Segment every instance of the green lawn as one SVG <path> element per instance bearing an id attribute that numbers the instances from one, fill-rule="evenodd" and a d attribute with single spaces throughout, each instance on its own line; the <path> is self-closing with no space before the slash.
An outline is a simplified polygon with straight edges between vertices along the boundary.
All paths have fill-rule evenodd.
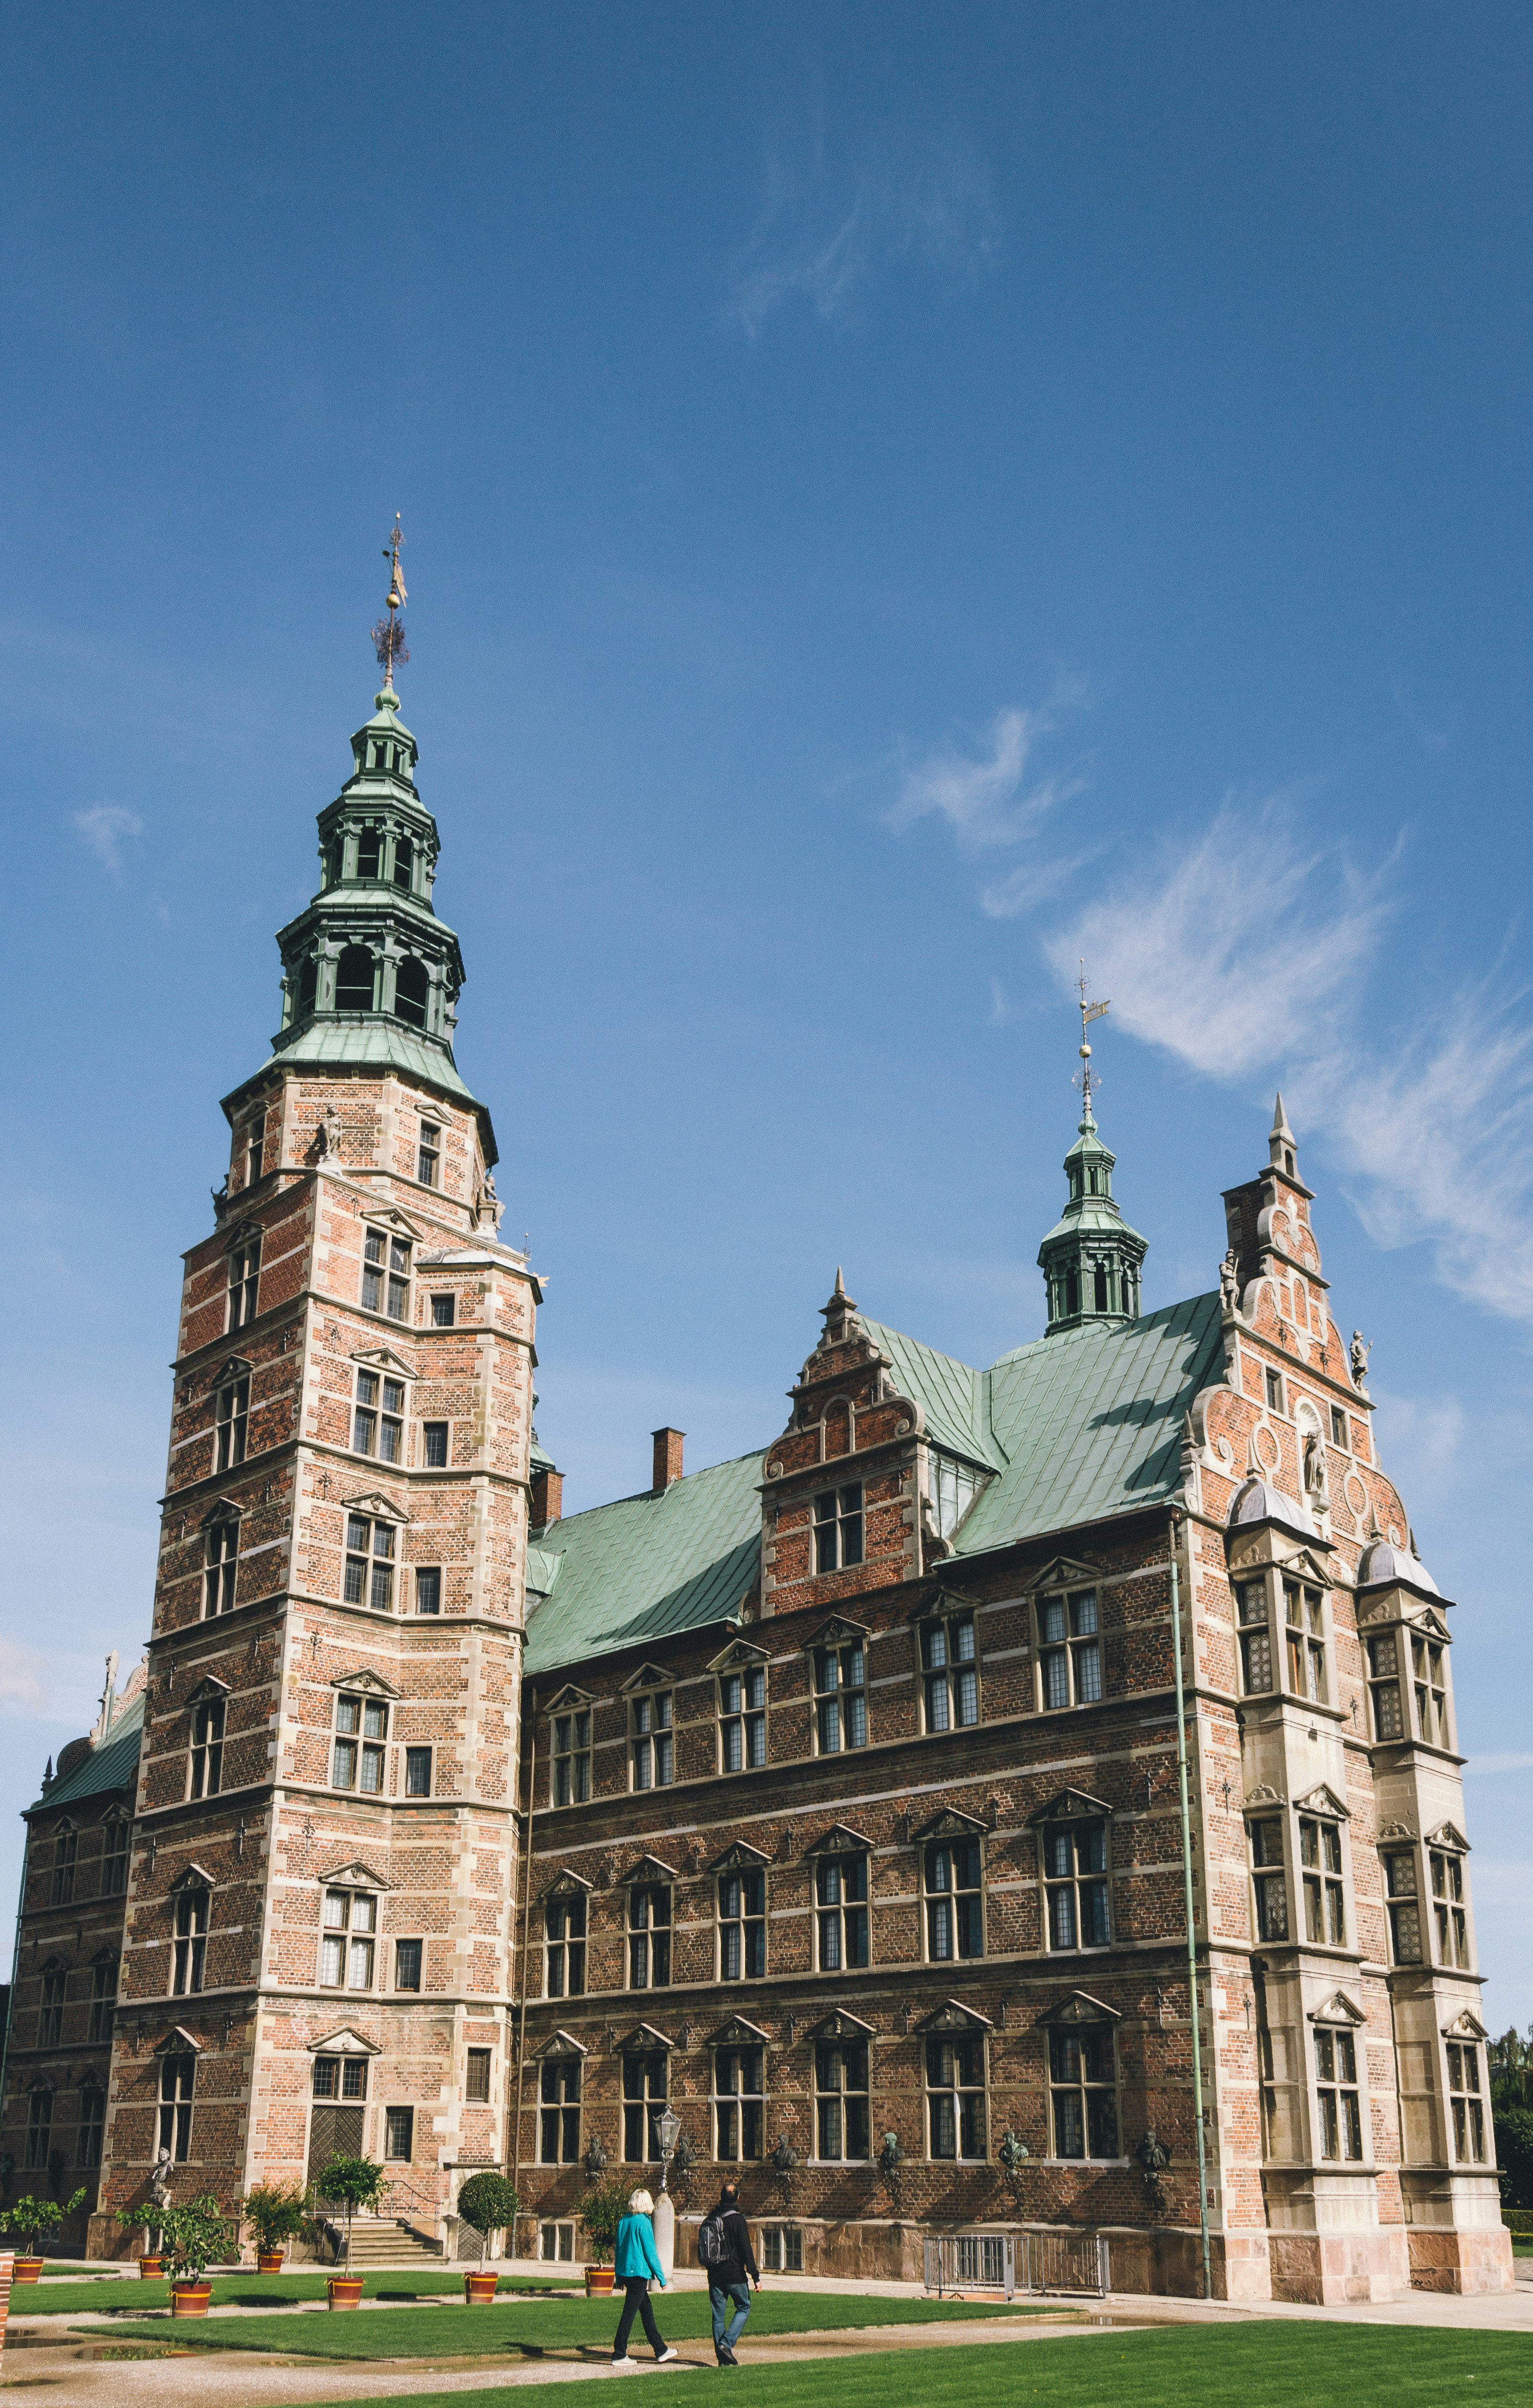
<path id="1" fill-rule="evenodd" d="M 787 2366 L 749 2368 L 749 2338 L 741 2344 L 746 2388 L 763 2408 L 1024 2408 L 1067 2401 L 1070 2408 L 1358 2408 L 1358 2401 L 1387 2394 L 1393 2408 L 1441 2408 L 1444 2402 L 1468 2401 L 1475 2408 L 1524 2408 L 1529 2395 L 1529 2344 L 1522 2336 L 1271 2320 L 1239 2326 L 1163 2329 L 1002 2346 L 954 2347 Z M 337 2408 L 505 2408 L 505 2390 L 500 2388 L 338 2403 Z"/>
<path id="2" fill-rule="evenodd" d="M 464 2306 L 387 2309 L 292 2318 L 256 2315 L 200 2323 L 187 2319 L 121 2327 L 124 2337 L 220 2350 L 256 2350 L 293 2355 L 357 2359 L 466 2355 L 536 2357 L 563 2352 L 609 2352 L 621 2302 L 580 2298 L 521 2300 L 489 2309 Z M 1042 2309 L 961 2302 L 767 2290 L 753 2299 L 750 2331 L 760 2335 L 847 2328 L 958 2321 L 999 2314 L 1038 2315 Z M 711 2341 L 707 2291 L 693 2290 L 655 2299 L 657 2318 L 667 2341 Z"/>
<path id="3" fill-rule="evenodd" d="M 146 2310 L 169 2305 L 170 2293 L 167 2282 L 146 2282 L 136 2275 L 122 2279 L 53 2280 L 12 2287 L 11 2315 L 72 2315 L 110 2313 L 141 2315 Z M 325 2298 L 326 2272 L 304 2270 L 274 2276 L 235 2274 L 213 2277 L 214 2304 L 271 2310 Z M 369 2273 L 364 2296 L 405 2301 L 448 2294 L 461 2297 L 463 2270 L 443 2267 Z M 516 2291 L 560 2296 L 561 2284 L 516 2277 Z"/>

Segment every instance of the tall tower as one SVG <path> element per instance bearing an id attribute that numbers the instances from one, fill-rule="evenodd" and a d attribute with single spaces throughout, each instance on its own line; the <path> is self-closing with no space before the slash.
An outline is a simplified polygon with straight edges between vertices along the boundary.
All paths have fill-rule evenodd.
<path id="1" fill-rule="evenodd" d="M 174 2197 L 317 2175 L 333 2154 L 383 2157 L 394 2184 L 391 2209 L 432 2230 L 451 2197 L 456 2167 L 501 2160 L 515 1878 L 515 1798 L 536 1283 L 525 1257 L 498 1240 L 491 1116 L 463 1084 L 451 1050 L 462 956 L 432 905 L 438 832 L 414 784 L 417 752 L 392 683 L 403 589 L 395 572 L 374 714 L 351 739 L 354 772 L 319 821 L 322 882 L 308 908 L 280 932 L 284 1007 L 269 1059 L 223 1100 L 233 1141 L 212 1229 L 187 1253 L 97 2248 L 114 2247 L 105 2211 L 139 2196 L 158 2154 L 170 2151 Z"/>

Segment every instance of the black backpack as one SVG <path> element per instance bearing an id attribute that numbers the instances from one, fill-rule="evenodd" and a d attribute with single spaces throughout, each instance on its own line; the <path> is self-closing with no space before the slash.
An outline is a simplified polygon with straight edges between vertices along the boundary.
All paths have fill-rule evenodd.
<path id="1" fill-rule="evenodd" d="M 697 2248 L 698 2264 L 705 2269 L 716 2268 L 726 2262 L 731 2255 L 724 2230 L 725 2210 L 720 2208 L 712 2212 L 703 2222 L 698 2230 Z"/>

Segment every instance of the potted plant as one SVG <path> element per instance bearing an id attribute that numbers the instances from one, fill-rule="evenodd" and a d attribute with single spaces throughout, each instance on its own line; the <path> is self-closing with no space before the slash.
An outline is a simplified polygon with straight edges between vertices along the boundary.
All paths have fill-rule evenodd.
<path id="1" fill-rule="evenodd" d="M 213 2286 L 205 2278 L 208 2263 L 230 2256 L 234 2238 L 229 2221 L 216 2197 L 210 2194 L 179 2204 L 168 2204 L 160 2210 L 161 2237 L 171 2277 L 173 2316 L 207 2316 Z"/>
<path id="2" fill-rule="evenodd" d="M 631 2178 L 622 2172 L 593 2179 L 578 2214 L 578 2222 L 590 2242 L 593 2260 L 584 2272 L 587 2296 L 609 2295 L 614 2287 L 613 2261 L 618 2224 L 626 2211 L 633 2186 Z"/>
<path id="3" fill-rule="evenodd" d="M 510 2230 L 514 2234 L 514 2220 L 521 2204 L 514 2186 L 500 2172 L 489 2169 L 472 2175 L 463 2186 L 457 2199 L 458 2214 L 481 2234 L 480 2269 L 465 2274 L 465 2298 L 467 2304 L 487 2304 L 494 2302 L 499 2276 L 486 2266 L 492 2232 Z"/>
<path id="4" fill-rule="evenodd" d="M 45 2240 L 56 2236 L 64 2219 L 82 2206 L 88 2194 L 82 2186 L 64 2204 L 52 2200 L 23 2197 L 11 2209 L 0 2211 L 0 2229 L 23 2239 L 28 2246 L 15 2255 L 12 2280 L 16 2283 L 36 2283 L 45 2263 L 40 2245 Z"/>
<path id="5" fill-rule="evenodd" d="M 241 2202 L 242 2217 L 254 2229 L 258 2273 L 279 2273 L 284 2261 L 285 2244 L 299 2234 L 308 2220 L 308 2200 L 300 2187 L 264 2183 L 255 2186 Z"/>
<path id="6" fill-rule="evenodd" d="M 137 2232 L 142 2235 L 143 2246 L 136 2256 L 141 2280 L 159 2280 L 164 2274 L 164 2258 L 160 2244 L 161 2237 L 157 2218 L 160 2209 L 151 2201 L 142 2201 L 115 2210 L 115 2220 L 124 2232 Z"/>
<path id="7" fill-rule="evenodd" d="M 327 2286 L 329 2306 L 334 2309 L 356 2309 L 360 2304 L 365 2278 L 351 2273 L 350 2264 L 352 2219 L 356 2210 L 377 2211 L 388 2179 L 383 2165 L 366 2158 L 336 2157 L 322 2169 L 315 2186 L 319 2196 L 344 2206 L 346 2217 L 346 2272 L 330 2277 Z"/>

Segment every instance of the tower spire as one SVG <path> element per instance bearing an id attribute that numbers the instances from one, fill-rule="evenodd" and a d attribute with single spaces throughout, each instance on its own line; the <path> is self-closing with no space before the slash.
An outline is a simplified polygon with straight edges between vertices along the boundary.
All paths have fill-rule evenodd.
<path id="1" fill-rule="evenodd" d="M 1108 1000 L 1091 1001 L 1083 959 L 1078 984 L 1082 1028 L 1079 1080 L 1082 1107 L 1077 1141 L 1064 1160 L 1069 1187 L 1063 1217 L 1042 1240 L 1038 1259 L 1045 1276 L 1048 1303 L 1047 1335 L 1089 1325 L 1116 1325 L 1138 1318 L 1140 1309 L 1140 1270 L 1147 1248 L 1145 1240 L 1125 1223 L 1110 1189 L 1115 1157 L 1098 1137 L 1093 1111 L 1094 1082 L 1089 1027 L 1110 1010 Z"/>
<path id="2" fill-rule="evenodd" d="M 402 615 L 408 595 L 398 559 L 404 541 L 399 512 L 382 555 L 392 564 L 385 615 L 374 624 L 371 633 L 379 664 L 383 672 L 385 692 L 393 693 L 394 663 L 409 660 Z"/>
<path id="3" fill-rule="evenodd" d="M 1093 1075 L 1091 1067 L 1093 1052 L 1087 1033 L 1092 1023 L 1110 1012 L 1110 1000 L 1088 1001 L 1089 990 L 1083 957 L 1080 959 L 1081 975 L 1078 982 L 1079 1004 L 1082 1019 L 1082 1042 L 1079 1050 L 1082 1067 L 1079 1078 L 1082 1100 L 1082 1134 L 1087 1125 L 1095 1125 L 1092 1109 Z"/>

